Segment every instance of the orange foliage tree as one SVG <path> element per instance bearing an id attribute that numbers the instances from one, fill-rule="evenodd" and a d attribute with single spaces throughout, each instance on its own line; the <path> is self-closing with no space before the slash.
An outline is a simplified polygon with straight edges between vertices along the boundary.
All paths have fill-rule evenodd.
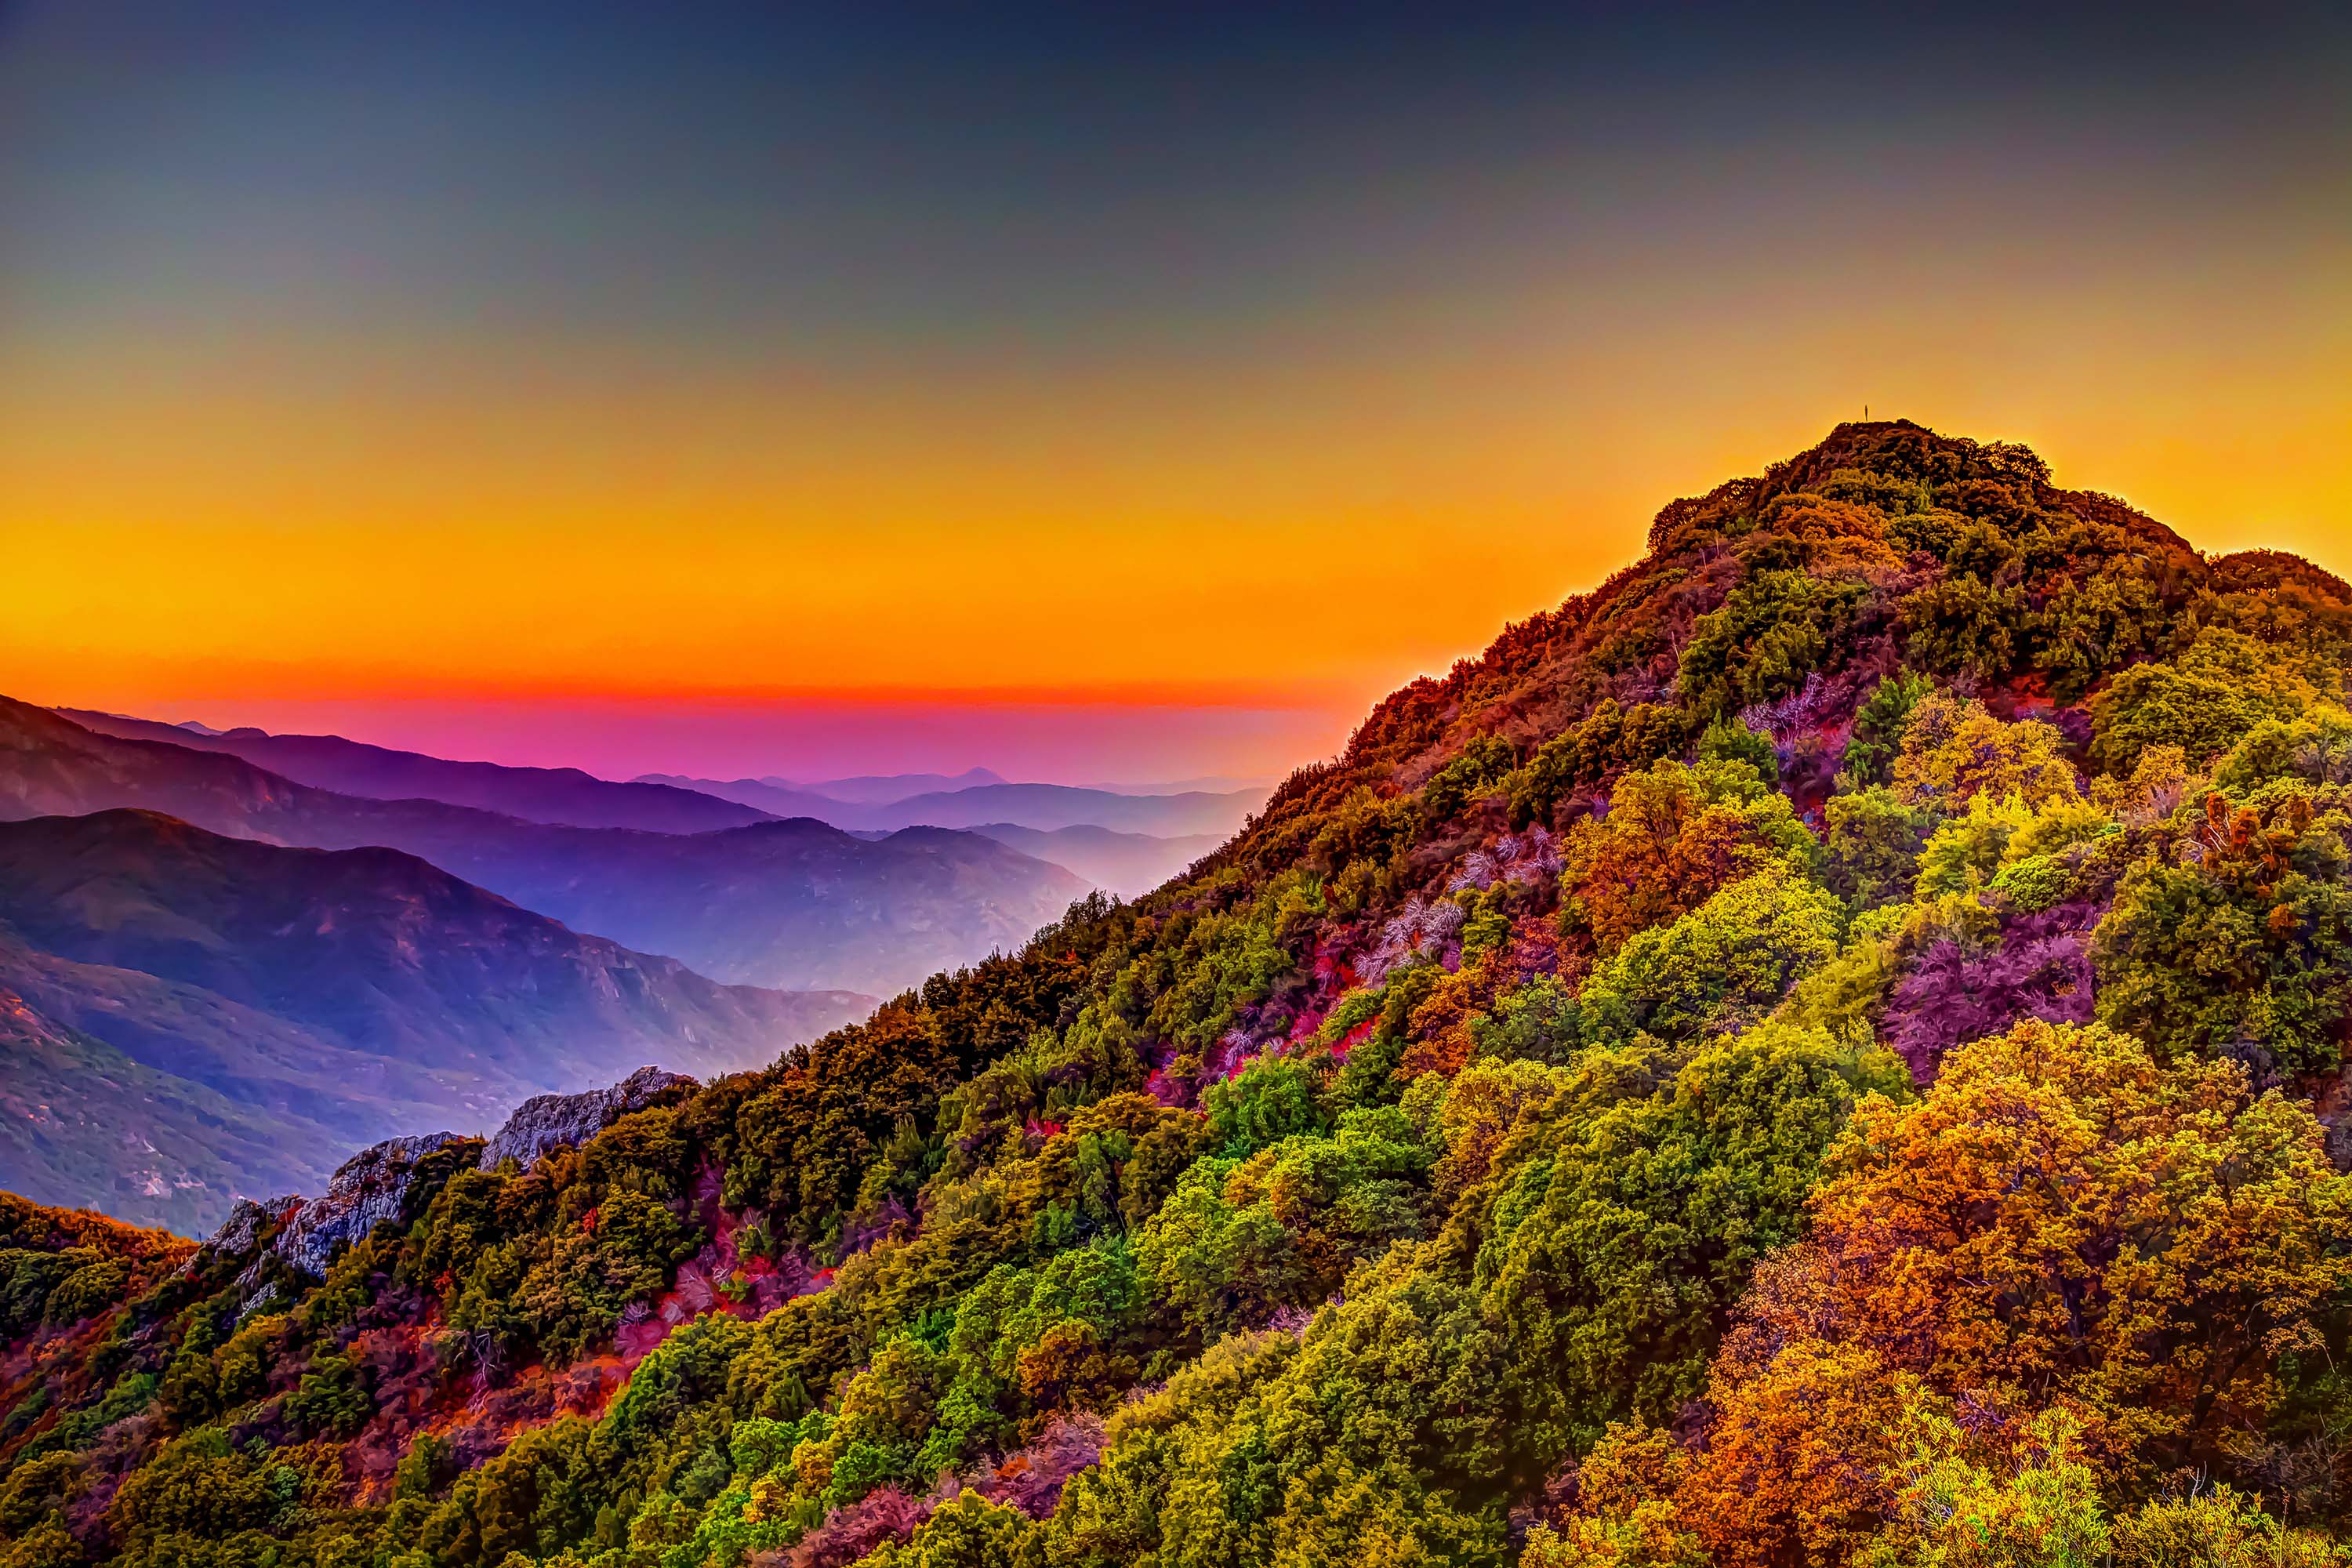
<path id="1" fill-rule="evenodd" d="M 2127 1035 L 2033 1021 L 1955 1049 L 1924 1100 L 1905 1106 L 1874 1097 L 1861 1103 L 1811 1202 L 1811 1237 L 1760 1271 L 1713 1372 L 1707 1443 L 1672 1479 L 1677 1518 L 1722 1564 L 1846 1562 L 1895 1506 L 1900 1482 L 1895 1417 L 1907 1407 L 1942 1405 L 2003 1430 L 2058 1408 L 2082 1426 L 2084 1461 L 2112 1488 L 2140 1492 L 2182 1467 L 2221 1471 L 2253 1445 L 2281 1394 L 2281 1360 L 2321 1350 L 2321 1323 L 2352 1284 L 2352 1182 L 2333 1171 L 2308 1107 L 2274 1092 L 2252 1097 L 2235 1063 L 2193 1060 L 2161 1065 Z"/>

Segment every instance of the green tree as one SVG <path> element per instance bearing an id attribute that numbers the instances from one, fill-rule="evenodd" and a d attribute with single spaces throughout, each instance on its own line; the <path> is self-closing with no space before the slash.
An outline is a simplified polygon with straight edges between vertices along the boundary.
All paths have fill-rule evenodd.
<path id="1" fill-rule="evenodd" d="M 2343 1023 L 2352 1013 L 2352 899 L 2346 837 L 2352 820 L 2339 810 L 2315 816 L 2312 796 L 2289 787 L 2254 805 L 2236 808 L 2212 795 L 2178 860 L 2150 859 L 2127 875 L 2095 934 L 2099 1017 L 2167 1054 L 2197 1051 L 2245 1058 L 2258 1068 L 2301 1071 L 2334 1067 L 2341 1056 Z"/>
<path id="2" fill-rule="evenodd" d="M 1828 886 L 1859 911 L 1906 900 L 1916 875 L 1921 849 L 1936 819 L 1934 813 L 1907 804 L 1883 785 L 1832 796 L 1825 807 Z"/>
<path id="3" fill-rule="evenodd" d="M 1760 571 L 1745 578 L 1715 610 L 1699 616 L 1679 661 L 1676 689 L 1694 712 L 1710 717 L 1783 696 L 1801 687 L 1807 676 L 1834 666 L 1835 653 L 1864 597 L 1867 586 L 1859 581 L 1822 579 L 1798 570 Z"/>
<path id="4" fill-rule="evenodd" d="M 1949 815 L 1962 811 L 1978 794 L 2016 795 L 2031 805 L 2077 795 L 2081 790 L 2074 770 L 2063 755 L 2063 737 L 2054 727 L 2036 721 L 2007 722 L 1996 719 L 1979 702 L 1939 690 L 1921 700 L 1912 712 L 1894 769 L 1894 790 L 1905 802 Z"/>
<path id="5" fill-rule="evenodd" d="M 1858 707 L 1842 763 L 1843 772 L 1853 786 L 1863 788 L 1887 784 L 1913 710 L 1933 688 L 1928 679 L 1907 670 L 1884 678 Z"/>
<path id="6" fill-rule="evenodd" d="M 2128 772 L 2142 752 L 2153 746 L 2179 745 L 2191 763 L 2204 763 L 2227 751 L 2265 719 L 2293 720 L 2316 695 L 2307 680 L 2270 647 L 2231 629 L 2207 626 L 2175 661 L 2134 665 L 2118 672 L 2092 700 L 2095 758 L 2112 772 Z"/>
<path id="7" fill-rule="evenodd" d="M 1591 1062 L 1581 1080 L 1591 1101 L 1572 1110 L 1556 1100 L 1546 1120 L 1507 1143 L 1496 1171 L 1468 1201 L 1486 1205 L 1473 1276 L 1485 1318 L 1506 1348 L 1502 1399 L 1512 1411 L 1517 1472 L 1530 1481 L 1594 1441 L 1612 1420 L 1668 1420 L 1704 1386 L 1706 1364 L 1757 1263 L 1800 1235 L 1803 1208 L 1825 1152 L 1865 1094 L 1908 1097 L 1908 1075 L 1890 1054 L 1845 1047 L 1820 1032 L 1765 1024 L 1675 1058 L 1655 1047 L 1628 1049 L 1618 1063 Z"/>
<path id="8" fill-rule="evenodd" d="M 1843 918 L 1840 905 L 1828 891 L 1784 870 L 1773 870 L 1734 883 L 1670 924 L 1642 931 L 1594 969 L 1579 997 L 1587 1038 L 1624 1041 L 1643 1031 L 1669 1039 L 1691 1038 L 1706 1030 L 1732 1027 L 1767 1014 L 1793 981 L 1834 955 Z"/>

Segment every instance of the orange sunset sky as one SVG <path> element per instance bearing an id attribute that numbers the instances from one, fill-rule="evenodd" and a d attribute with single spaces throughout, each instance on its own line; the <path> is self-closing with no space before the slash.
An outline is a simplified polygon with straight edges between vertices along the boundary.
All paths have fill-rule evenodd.
<path id="1" fill-rule="evenodd" d="M 1790 454 L 1863 410 L 2036 447 L 2065 484 L 2117 493 L 2210 552 L 2269 544 L 2352 574 L 2352 128 L 2341 18 L 2305 12 L 2165 44 L 2162 65 L 2111 35 L 1975 33 L 1748 37 L 1738 22 L 1498 24 L 1432 53 L 1328 41 L 1286 22 L 1222 31 L 1074 20 L 913 51 L 881 26 L 795 27 L 731 11 L 659 25 L 598 12 L 572 49 L 521 56 L 462 9 L 334 17 L 234 5 L 202 27 L 152 8 L 32 5 L 0 13 L 0 532 L 7 561 L 0 691 L 37 701 L 344 733 L 498 760 L 789 774 L 955 765 L 1075 780 L 1274 773 L 1336 746 L 1370 701 L 1631 560 L 1660 504 Z"/>

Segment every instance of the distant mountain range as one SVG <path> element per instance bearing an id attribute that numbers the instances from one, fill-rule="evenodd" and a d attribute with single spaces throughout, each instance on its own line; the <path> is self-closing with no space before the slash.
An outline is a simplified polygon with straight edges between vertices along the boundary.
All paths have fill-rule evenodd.
<path id="1" fill-rule="evenodd" d="M 530 822 L 586 827 L 625 827 L 677 835 L 746 826 L 773 814 L 730 800 L 657 783 L 604 781 L 576 769 L 530 768 L 453 761 L 328 736 L 272 734 L 251 727 L 221 731 L 70 708 L 54 710 L 90 731 L 122 738 L 152 741 L 236 756 L 293 782 L 349 795 L 378 800 L 425 799 L 485 810 Z"/>
<path id="2" fill-rule="evenodd" d="M 716 793 L 720 788 L 762 786 L 848 804 L 887 805 L 919 795 L 937 794 L 1014 782 L 985 767 L 974 767 L 954 775 L 919 773 L 810 781 L 771 775 L 735 781 L 725 786 L 686 775 L 654 773 L 639 775 L 635 782 L 657 784 Z M 1134 797 L 1202 792 L 1225 794 L 1271 791 L 1272 780 L 1228 775 L 1206 775 L 1193 778 L 1150 783 L 1089 782 L 1078 787 Z M 200 733 L 224 733 L 199 726 Z"/>
<path id="3" fill-rule="evenodd" d="M 607 1081 L 649 1061 L 703 1077 L 758 1065 L 870 1009 L 872 997 L 838 992 L 807 994 L 717 984 L 678 963 L 575 932 L 395 849 L 292 849 L 216 834 L 151 811 L 114 810 L 0 824 L 0 1037 L 11 1048 L 0 1091 L 11 1113 L 0 1140 L 0 1185 L 183 1230 L 217 1223 L 233 1195 L 313 1184 L 355 1146 L 421 1127 L 487 1128 L 528 1095 Z"/>
<path id="4" fill-rule="evenodd" d="M 1136 898 L 1174 878 L 1224 842 L 1226 835 L 1213 833 L 1168 837 L 1120 832 L 1091 825 L 1072 826 L 1047 832 L 1009 823 L 980 824 L 969 831 L 997 840 L 1030 856 L 1065 867 L 1094 885 L 1122 898 Z"/>
<path id="5" fill-rule="evenodd" d="M 923 975 L 1016 947 L 1093 886 L 1129 897 L 1160 884 L 1215 847 L 1260 799 L 1252 791 L 1154 795 L 1009 783 L 986 770 L 823 781 L 611 782 L 576 771 L 456 762 L 330 737 L 225 731 L 0 700 L 0 1187 L 188 1232 L 217 1224 L 234 1196 L 318 1187 L 348 1151 L 397 1131 L 487 1128 L 523 1097 L 607 1082 L 646 1062 L 702 1076 L 769 1062 L 786 1046 L 848 1021 Z M 1207 829 L 1160 836 L 1088 819 Z"/>
<path id="6" fill-rule="evenodd" d="M 1045 831 L 1084 826 L 1151 836 L 1231 835 L 1264 800 L 1267 789 L 1220 779 L 1161 787 L 1014 783 L 982 766 L 952 775 L 923 773 L 798 782 L 773 775 L 724 782 L 652 773 L 625 783 L 602 779 L 580 770 L 456 761 L 326 735 L 278 734 L 249 727 L 224 731 L 191 722 L 171 723 L 85 709 L 60 708 L 51 710 L 96 733 L 236 756 L 292 783 L 377 801 L 429 800 L 488 811 L 537 824 L 692 834 L 801 816 L 861 832 L 919 826 L 972 828 L 998 823 Z"/>
<path id="7" fill-rule="evenodd" d="M 784 786 L 763 780 L 714 781 L 656 773 L 641 779 L 719 797 L 779 816 L 809 816 L 845 829 L 871 830 L 921 826 L 963 829 L 1002 823 L 1048 832 L 1073 826 L 1093 826 L 1163 837 L 1199 835 L 1232 836 L 1265 800 L 1267 792 L 1258 787 L 1218 793 L 1190 791 L 1169 795 L 1133 795 L 1098 788 L 1046 784 L 995 783 L 917 794 L 875 805 L 831 799 L 806 786 Z"/>
<path id="8" fill-rule="evenodd" d="M 917 826 L 982 829 L 1000 825 L 1047 832 L 1082 826 L 1163 838 L 1231 835 L 1265 799 L 1265 788 L 1075 786 L 1008 781 L 985 767 L 953 774 L 867 775 L 804 783 L 774 776 L 722 782 L 653 773 L 625 783 L 601 779 L 582 771 L 455 761 L 325 735 L 275 734 L 250 727 L 222 731 L 186 722 L 175 724 L 84 709 L 60 708 L 52 711 L 95 733 L 236 756 L 291 782 L 375 802 L 426 800 L 482 810 L 541 825 L 693 834 L 802 816 L 866 835 Z M 1139 883 L 1124 866 L 1102 878 L 1077 865 L 1060 862 L 1095 884 L 1123 893 L 1157 884 L 1158 876 Z M 1181 868 L 1198 854 L 1133 846 L 1132 862 Z"/>
<path id="9" fill-rule="evenodd" d="M 1084 786 L 1109 793 L 1133 795 L 1174 795 L 1199 792 L 1216 794 L 1255 794 L 1262 797 L 1269 795 L 1276 781 L 1267 778 L 1217 774 L 1149 783 L 1093 782 Z"/>
<path id="10" fill-rule="evenodd" d="M 1018 944 L 1088 889 L 1077 876 L 975 833 L 901 833 L 870 843 L 814 820 L 760 820 L 727 830 L 687 835 L 545 824 L 433 800 L 364 798 L 300 784 L 235 755 L 163 740 L 104 734 L 44 709 L 0 699 L 0 819 L 136 807 L 160 811 L 224 835 L 320 848 L 394 847 L 535 911 L 640 951 L 666 953 L 716 979 L 794 989 L 841 989 L 887 995 L 938 969 L 957 967 Z"/>
<path id="11" fill-rule="evenodd" d="M 877 808 L 871 803 L 849 801 L 778 779 L 747 779 L 725 782 L 693 779 L 683 775 L 645 774 L 634 781 L 638 784 L 688 791 L 755 810 L 771 818 L 807 817 L 845 827 L 867 827 Z"/>
<path id="12" fill-rule="evenodd" d="M 795 781 L 768 774 L 754 782 L 784 790 L 798 791 L 845 804 L 882 805 L 921 794 L 947 792 L 1008 782 L 1001 775 L 985 767 L 974 767 L 954 775 L 924 773 L 887 775 L 865 775 L 812 782 Z M 639 782 L 672 782 L 656 775 L 646 775 Z"/>

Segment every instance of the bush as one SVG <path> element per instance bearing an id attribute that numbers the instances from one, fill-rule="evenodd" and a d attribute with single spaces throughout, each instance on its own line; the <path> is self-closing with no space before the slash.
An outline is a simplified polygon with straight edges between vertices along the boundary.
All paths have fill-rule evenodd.
<path id="1" fill-rule="evenodd" d="M 1832 894 L 1784 871 L 1772 871 L 1733 884 L 1671 924 L 1643 931 L 1593 972 L 1579 996 L 1587 1039 L 1624 1041 L 1643 1031 L 1668 1039 L 1688 1039 L 1706 1031 L 1731 1028 L 1765 1016 L 1798 977 L 1833 956 L 1843 917 Z"/>

